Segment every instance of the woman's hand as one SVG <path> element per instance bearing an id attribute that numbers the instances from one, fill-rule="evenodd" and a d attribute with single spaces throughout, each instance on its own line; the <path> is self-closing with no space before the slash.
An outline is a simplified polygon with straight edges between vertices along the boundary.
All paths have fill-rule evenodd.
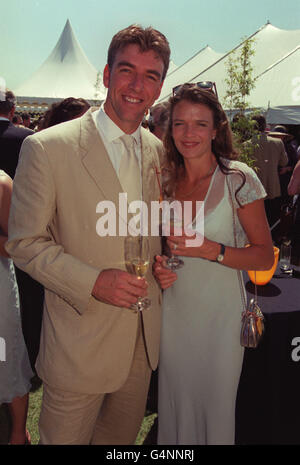
<path id="1" fill-rule="evenodd" d="M 198 233 L 193 236 L 188 236 L 184 233 L 181 234 L 183 235 L 177 236 L 172 235 L 167 238 L 167 243 L 173 255 L 185 256 L 190 257 L 199 258 L 203 258 L 209 260 L 215 260 L 220 251 L 220 245 L 216 242 L 210 240 L 204 237 Z"/>
<path id="2" fill-rule="evenodd" d="M 264 209 L 264 201 L 261 199 L 252 202 L 237 210 L 238 217 L 248 239 L 249 247 L 231 247 L 225 244 L 226 248 L 222 265 L 241 270 L 265 270 L 272 267 L 274 260 L 274 256 L 272 240 Z M 189 237 L 184 234 L 180 236 L 170 235 L 167 239 L 167 243 L 170 248 L 172 254 L 182 256 L 203 258 L 208 260 L 215 261 L 221 249 L 220 244 L 197 234 L 196 239 L 193 244 L 194 237 Z"/>
<path id="3" fill-rule="evenodd" d="M 159 284 L 162 289 L 166 289 L 172 286 L 173 284 L 177 279 L 177 274 L 173 271 L 165 267 L 164 264 L 168 257 L 164 256 L 160 256 L 158 255 L 155 257 L 155 261 L 153 265 L 153 274 L 155 278 Z"/>

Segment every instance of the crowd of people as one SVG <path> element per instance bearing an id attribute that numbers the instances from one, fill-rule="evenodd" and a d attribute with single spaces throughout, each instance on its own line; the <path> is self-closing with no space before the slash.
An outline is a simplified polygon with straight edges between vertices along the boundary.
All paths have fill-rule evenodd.
<path id="1" fill-rule="evenodd" d="M 0 337 L 6 341 L 6 358 L 0 361 L 0 402 L 9 404 L 12 421 L 10 444 L 29 444 L 30 435 L 26 428 L 29 390 L 34 376 L 44 385 L 39 425 L 40 444 L 134 444 L 149 400 L 154 410 L 158 409 L 158 435 L 152 438 L 153 444 L 235 444 L 235 404 L 244 351 L 240 344 L 241 304 L 244 291 L 240 278 L 241 270 L 270 268 L 274 261 L 271 228 L 286 197 L 298 194 L 300 182 L 299 145 L 282 126 L 267 134 L 264 116 L 254 117 L 260 136 L 252 141 L 257 171 L 240 162 L 233 143 L 231 126 L 214 90 L 198 83 L 178 85 L 167 103 L 156 105 L 169 66 L 170 50 L 166 37 L 157 30 L 133 25 L 118 32 L 112 39 L 103 76 L 108 95 L 100 108 L 91 108 L 87 101 L 70 97 L 52 105 L 32 131 L 26 115 L 15 118 L 16 99 L 10 90 L 0 102 L 0 252 L 1 292 Z M 164 241 L 157 236 L 148 236 L 152 264 L 144 277 L 129 273 L 124 258 L 124 234 L 98 235 L 96 225 L 101 202 L 114 203 L 120 228 L 133 219 L 125 217 L 118 206 L 120 193 L 127 193 L 128 199 L 143 200 L 148 205 L 168 194 L 184 208 L 187 200 L 192 207 L 191 228 L 198 223 L 200 200 L 204 205 L 204 236 L 198 246 L 188 247 L 186 231 L 179 236 L 172 229 Z M 167 252 L 184 259 L 184 266 L 177 272 L 167 267 Z M 151 300 L 151 309 L 133 312 L 132 305 L 147 294 Z M 158 381 L 153 377 L 149 396 L 150 379 L 159 364 Z M 282 133 L 283 142 L 274 138 Z M 144 117 L 150 109 L 148 122 Z"/>

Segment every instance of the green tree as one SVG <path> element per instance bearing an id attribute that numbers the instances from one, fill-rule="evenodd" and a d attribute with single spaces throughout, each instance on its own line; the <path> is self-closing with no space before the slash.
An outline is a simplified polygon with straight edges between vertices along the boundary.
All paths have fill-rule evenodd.
<path id="1" fill-rule="evenodd" d="M 256 79 L 253 75 L 252 58 L 255 53 L 255 38 L 244 39 L 241 47 L 230 53 L 226 63 L 227 76 L 225 80 L 227 87 L 224 99 L 224 106 L 227 110 L 231 121 L 235 147 L 240 154 L 240 160 L 246 163 L 253 168 L 255 163 L 253 156 L 255 145 L 246 143 L 254 134 L 259 134 L 251 117 L 258 112 L 250 112 L 249 103 L 247 98 L 255 86 Z"/>
<path id="2" fill-rule="evenodd" d="M 241 47 L 231 52 L 226 63 L 227 72 L 227 76 L 225 80 L 227 87 L 224 100 L 225 106 L 231 111 L 236 110 L 240 113 L 244 114 L 249 107 L 247 99 L 251 91 L 255 86 L 256 78 L 253 77 L 253 69 L 251 61 L 252 58 L 255 53 L 255 39 L 252 38 L 244 40 Z"/>

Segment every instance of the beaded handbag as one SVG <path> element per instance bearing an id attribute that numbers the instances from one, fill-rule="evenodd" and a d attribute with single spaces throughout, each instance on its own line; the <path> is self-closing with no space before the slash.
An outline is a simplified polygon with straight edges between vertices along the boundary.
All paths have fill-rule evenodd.
<path id="1" fill-rule="evenodd" d="M 245 293 L 242 281 L 241 271 L 236 269 L 238 277 L 241 295 L 243 304 L 242 319 L 242 324 L 240 336 L 240 342 L 241 346 L 249 348 L 256 348 L 258 345 L 263 335 L 264 331 L 264 317 L 258 305 L 257 300 L 257 296 L 256 273 L 255 274 L 255 297 L 251 299 L 249 305 L 247 305 Z M 235 247 L 237 247 L 236 228 L 236 222 L 235 218 L 236 214 L 233 202 L 231 189 L 226 175 L 226 179 L 229 192 L 232 209 L 233 225 Z"/>

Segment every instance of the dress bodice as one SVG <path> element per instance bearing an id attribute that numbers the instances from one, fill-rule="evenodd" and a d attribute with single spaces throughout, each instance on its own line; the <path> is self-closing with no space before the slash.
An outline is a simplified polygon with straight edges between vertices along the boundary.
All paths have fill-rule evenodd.
<path id="1" fill-rule="evenodd" d="M 204 236 L 213 241 L 221 242 L 229 246 L 234 246 L 234 230 L 233 221 L 235 221 L 236 238 L 238 247 L 243 247 L 247 241 L 247 237 L 238 219 L 237 210 L 243 206 L 254 201 L 266 197 L 265 191 L 255 172 L 244 163 L 222 159 L 223 163 L 229 168 L 241 171 L 245 176 L 245 183 L 236 196 L 235 194 L 241 185 L 243 180 L 242 176 L 238 171 L 225 175 L 218 166 L 213 174 L 204 202 Z M 194 227 L 196 223 L 197 216 L 194 222 Z M 234 210 L 234 219 L 233 216 L 233 208 Z"/>

